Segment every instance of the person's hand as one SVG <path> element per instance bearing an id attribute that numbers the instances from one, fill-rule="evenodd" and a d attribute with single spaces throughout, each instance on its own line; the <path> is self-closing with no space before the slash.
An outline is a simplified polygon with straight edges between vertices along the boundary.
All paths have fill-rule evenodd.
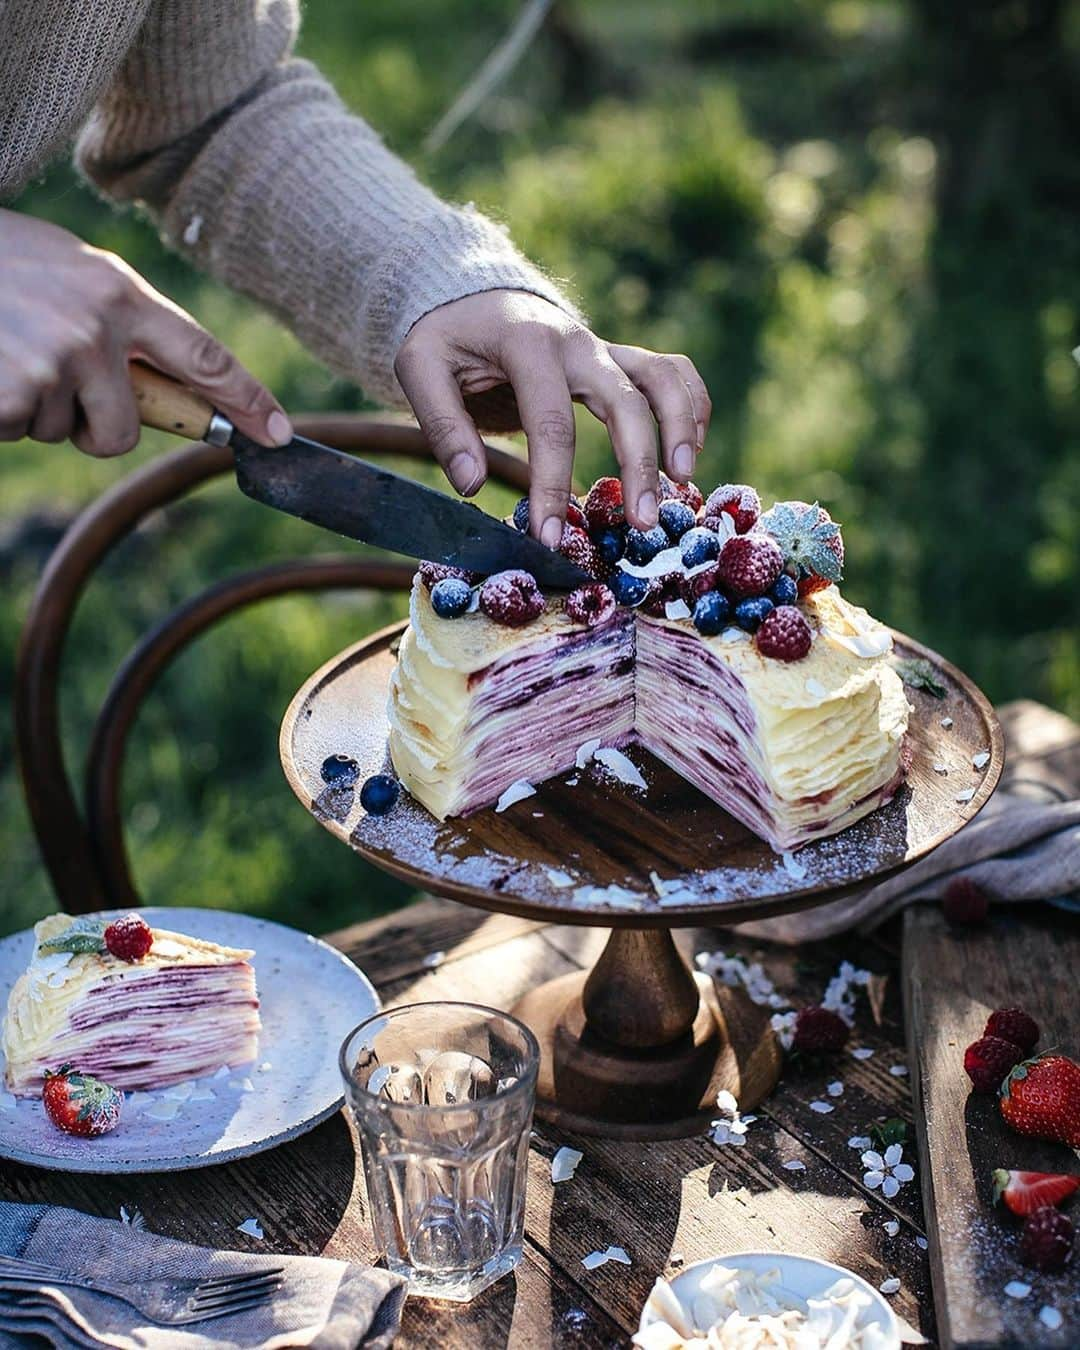
<path id="1" fill-rule="evenodd" d="M 60 227 L 8 210 L 0 210 L 0 442 L 28 437 L 49 443 L 70 439 L 87 454 L 110 457 L 132 449 L 140 436 L 140 420 L 128 373 L 128 359 L 136 355 L 206 397 L 252 439 L 264 444 L 285 444 L 292 436 L 289 420 L 274 398 L 225 348 L 186 313 L 153 288 L 115 255 L 90 247 Z"/>
<path id="2" fill-rule="evenodd" d="M 476 421 L 491 430 L 522 426 L 528 441 L 531 475 L 529 510 L 531 532 L 551 548 L 559 545 L 570 491 L 575 439 L 572 400 L 582 403 L 607 427 L 621 471 L 626 519 L 644 530 L 656 524 L 658 500 L 657 423 L 664 470 L 679 483 L 690 479 L 708 427 L 711 405 L 704 383 L 690 359 L 602 341 L 554 305 L 530 293 L 504 290 L 469 295 L 429 312 L 412 327 L 396 357 L 395 372 L 439 463 L 458 492 L 472 496 L 485 481 L 487 461 Z M 484 417 L 478 396 L 494 390 L 502 395 L 503 416 Z"/>

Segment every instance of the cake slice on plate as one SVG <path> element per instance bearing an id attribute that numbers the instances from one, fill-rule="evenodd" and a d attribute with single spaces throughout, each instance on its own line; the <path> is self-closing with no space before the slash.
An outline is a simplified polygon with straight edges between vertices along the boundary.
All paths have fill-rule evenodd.
<path id="1" fill-rule="evenodd" d="M 17 1096 L 35 1096 L 41 1093 L 45 1072 L 67 1064 L 123 1090 L 154 1090 L 250 1061 L 257 1055 L 260 1017 L 251 950 L 239 950 L 164 929 L 152 929 L 134 915 L 111 927 L 102 919 L 54 914 L 35 925 L 35 949 L 28 968 L 12 988 L 3 1027 L 6 1088 Z"/>

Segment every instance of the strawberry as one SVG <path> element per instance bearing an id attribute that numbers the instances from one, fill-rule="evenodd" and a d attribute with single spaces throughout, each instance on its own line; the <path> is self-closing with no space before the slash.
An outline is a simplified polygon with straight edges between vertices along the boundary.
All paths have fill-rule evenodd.
<path id="1" fill-rule="evenodd" d="M 152 930 L 142 917 L 134 912 L 112 922 L 105 930 L 104 935 L 105 945 L 110 954 L 125 962 L 132 963 L 142 960 L 150 950 L 154 940 Z"/>
<path id="2" fill-rule="evenodd" d="M 590 530 L 596 531 L 622 527 L 625 522 L 621 481 L 617 478 L 604 477 L 597 480 L 587 494 L 583 508 Z"/>
<path id="3" fill-rule="evenodd" d="M 757 528 L 775 538 L 782 551 L 785 564 L 795 574 L 799 596 L 804 597 L 841 580 L 844 557 L 844 548 L 838 525 L 833 522 L 828 512 L 818 504 L 794 501 L 778 503 L 760 518 Z"/>
<path id="4" fill-rule="evenodd" d="M 42 1097 L 45 1112 L 52 1123 L 63 1132 L 82 1137 L 97 1137 L 110 1131 L 118 1124 L 123 1100 L 122 1094 L 112 1087 L 92 1077 L 75 1072 L 70 1064 L 65 1064 L 57 1071 L 46 1071 Z"/>
<path id="5" fill-rule="evenodd" d="M 727 590 L 737 597 L 763 596 L 778 578 L 784 563 L 783 555 L 776 541 L 768 534 L 745 534 L 727 539 L 720 552 L 720 578 Z"/>
<path id="6" fill-rule="evenodd" d="M 1009 1072 L 1022 1056 L 1022 1052 L 1012 1043 L 993 1036 L 984 1036 L 967 1047 L 964 1057 L 964 1068 L 971 1080 L 975 1091 L 986 1093 L 998 1092 Z"/>
<path id="7" fill-rule="evenodd" d="M 1012 1042 L 1028 1055 L 1032 1052 L 1040 1037 L 1040 1028 L 1031 1016 L 1019 1007 L 1010 1007 L 994 1010 L 987 1022 L 984 1035 L 993 1035 Z"/>
<path id="8" fill-rule="evenodd" d="M 594 584 L 581 587 L 569 593 L 564 604 L 565 612 L 574 622 L 583 623 L 590 627 L 598 626 L 607 621 L 614 614 L 616 607 L 615 597 L 607 586 L 599 582 Z"/>
<path id="9" fill-rule="evenodd" d="M 1051 1206 L 1044 1206 L 1027 1217 L 1021 1235 L 1020 1250 L 1022 1261 L 1041 1270 L 1061 1270 L 1067 1265 L 1073 1255 L 1074 1227 L 1069 1218 Z"/>
<path id="10" fill-rule="evenodd" d="M 803 1007 L 797 1013 L 794 1026 L 792 1049 L 806 1053 L 816 1053 L 838 1051 L 844 1047 L 849 1035 L 849 1026 L 836 1012 L 817 1005 Z"/>
<path id="11" fill-rule="evenodd" d="M 812 640 L 810 627 L 802 613 L 796 606 L 785 605 L 774 608 L 766 617 L 757 632 L 756 639 L 757 649 L 762 655 L 786 662 L 796 661 L 805 657 L 810 651 Z"/>
<path id="12" fill-rule="evenodd" d="M 985 921 L 989 910 L 989 899 L 985 892 L 971 878 L 960 876 L 950 880 L 946 886 L 943 898 L 943 911 L 946 921 L 953 925 L 962 926 L 979 924 Z M 989 1031 L 985 1034 L 1001 1034 Z"/>
<path id="13" fill-rule="evenodd" d="M 725 484 L 716 488 L 706 501 L 704 511 L 706 518 L 717 517 L 725 513 L 731 516 L 737 534 L 746 534 L 758 520 L 761 513 L 761 501 L 754 487 L 742 484 Z"/>
<path id="14" fill-rule="evenodd" d="M 1057 1206 L 1080 1188 L 1080 1175 L 1043 1173 L 1027 1171 L 997 1169 L 992 1174 L 994 1185 L 994 1204 L 1003 1203 L 1015 1215 L 1026 1216 L 1044 1206 Z"/>
<path id="15" fill-rule="evenodd" d="M 1080 1148 L 1080 1064 L 1062 1055 L 1045 1055 L 1019 1063 L 1001 1086 L 999 1110 L 1006 1123 L 1019 1133 L 1057 1140 L 1073 1148 Z"/>

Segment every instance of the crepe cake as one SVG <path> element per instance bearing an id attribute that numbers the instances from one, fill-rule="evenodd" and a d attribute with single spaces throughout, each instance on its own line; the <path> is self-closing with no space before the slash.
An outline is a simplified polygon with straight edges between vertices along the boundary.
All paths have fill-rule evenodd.
<path id="1" fill-rule="evenodd" d="M 3 1029 L 6 1087 L 16 1096 L 39 1096 L 46 1071 L 68 1064 L 119 1089 L 152 1091 L 255 1059 L 261 1022 L 251 952 L 162 929 L 150 929 L 153 944 L 140 959 L 126 962 L 103 946 L 104 921 L 53 914 L 35 924 L 35 948 L 29 966 L 11 989 Z"/>
<path id="2" fill-rule="evenodd" d="M 518 604 L 503 605 L 509 572 L 483 582 L 424 564 L 412 585 L 409 625 L 401 642 L 389 692 L 390 754 L 403 786 L 440 820 L 493 806 L 519 780 L 533 785 L 578 766 L 585 741 L 616 747 L 638 742 L 778 851 L 788 851 L 836 833 L 890 800 L 903 780 L 909 708 L 901 680 L 889 664 L 889 630 L 843 598 L 835 583 L 843 553 L 837 529 L 817 504 L 785 503 L 762 516 L 752 488 L 726 485 L 704 502 L 685 501 L 669 534 L 643 545 L 632 529 L 622 531 L 622 555 L 609 561 L 618 545 L 591 513 L 579 531 L 594 548 L 593 567 L 607 575 L 605 581 L 567 596 L 541 596 L 531 577 L 516 582 Z M 723 506 L 724 494 L 755 509 L 733 510 Z M 583 562 L 591 557 L 580 540 L 570 544 Z M 819 529 L 817 542 L 802 537 Z"/>

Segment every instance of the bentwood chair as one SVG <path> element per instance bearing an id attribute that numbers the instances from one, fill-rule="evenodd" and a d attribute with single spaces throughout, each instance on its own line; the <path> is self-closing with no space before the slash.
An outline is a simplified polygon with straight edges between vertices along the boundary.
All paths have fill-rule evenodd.
<path id="1" fill-rule="evenodd" d="M 76 517 L 47 563 L 23 629 L 18 653 L 14 705 L 18 759 L 33 828 L 61 908 L 72 914 L 141 904 L 129 868 L 120 806 L 122 777 L 128 734 L 144 697 L 173 658 L 198 636 L 230 613 L 272 597 L 299 592 L 357 588 L 391 591 L 408 589 L 414 569 L 411 563 L 337 555 L 279 561 L 228 576 L 164 615 L 139 641 L 116 672 L 96 720 L 85 767 L 84 810 L 80 810 L 65 763 L 60 736 L 60 681 L 65 640 L 82 594 L 100 561 L 149 515 L 232 468 L 232 451 L 200 442 L 165 453 L 117 483 Z M 364 457 L 388 455 L 428 461 L 428 445 L 415 425 L 381 416 L 330 413 L 295 418 L 298 433 Z M 506 449 L 488 444 L 490 479 L 524 492 L 528 486 L 528 462 Z M 309 672 L 297 670 L 298 682 Z"/>

